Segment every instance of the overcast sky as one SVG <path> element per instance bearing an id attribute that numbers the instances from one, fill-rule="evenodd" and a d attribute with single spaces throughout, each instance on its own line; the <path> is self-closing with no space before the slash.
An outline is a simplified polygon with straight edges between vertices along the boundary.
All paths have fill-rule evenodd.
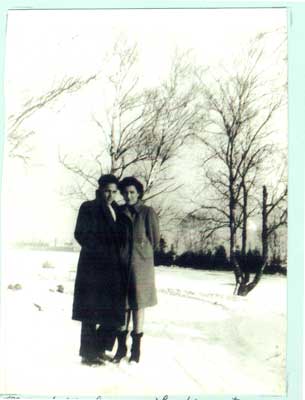
<path id="1" fill-rule="evenodd" d="M 153 84 L 164 77 L 168 69 L 171 55 L 176 47 L 180 49 L 192 49 L 197 63 L 213 65 L 230 60 L 246 45 L 250 38 L 263 31 L 272 31 L 286 26 L 286 9 L 222 9 L 201 10 L 102 10 L 78 11 L 74 10 L 52 11 L 9 11 L 6 50 L 6 105 L 8 114 L 18 111 L 22 103 L 32 96 L 39 96 L 66 76 L 87 76 L 101 70 L 105 53 L 110 49 L 115 37 L 121 32 L 138 43 L 141 62 L 140 66 L 144 81 L 148 84 Z M 4 171 L 3 195 L 4 199 L 4 235 L 12 240 L 30 239 L 51 241 L 55 239 L 71 240 L 76 216 L 60 197 L 60 187 L 67 182 L 57 161 L 58 148 L 63 148 L 75 152 L 80 150 L 89 152 L 96 139 L 92 127 L 91 113 L 99 111 L 98 94 L 91 85 L 90 92 L 77 93 L 58 101 L 52 108 L 38 113 L 26 124 L 36 132 L 33 151 L 33 165 L 27 168 L 14 161 L 7 162 Z M 186 155 L 185 161 L 192 168 L 192 157 Z M 177 173 L 183 174 L 184 168 L 177 164 Z"/>

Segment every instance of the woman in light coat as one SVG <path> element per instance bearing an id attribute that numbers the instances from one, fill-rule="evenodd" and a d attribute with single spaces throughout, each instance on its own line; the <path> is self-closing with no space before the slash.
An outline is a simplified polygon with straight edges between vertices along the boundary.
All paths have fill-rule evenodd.
<path id="1" fill-rule="evenodd" d="M 135 177 L 125 177 L 119 184 L 119 189 L 125 201 L 125 205 L 121 207 L 120 211 L 125 217 L 125 223 L 128 229 L 129 235 L 129 253 L 127 267 L 128 271 L 127 296 L 127 309 L 125 325 L 123 325 L 117 335 L 118 341 L 118 348 L 113 361 L 118 363 L 127 353 L 127 348 L 126 341 L 128 333 L 129 321 L 132 313 L 133 329 L 131 333 L 132 342 L 130 362 L 139 362 L 140 356 L 140 345 L 144 330 L 144 311 L 146 307 L 150 307 L 157 304 L 157 299 L 155 282 L 154 261 L 154 252 L 158 247 L 160 238 L 158 217 L 153 208 L 145 205 L 141 201 L 143 194 L 143 186 Z"/>

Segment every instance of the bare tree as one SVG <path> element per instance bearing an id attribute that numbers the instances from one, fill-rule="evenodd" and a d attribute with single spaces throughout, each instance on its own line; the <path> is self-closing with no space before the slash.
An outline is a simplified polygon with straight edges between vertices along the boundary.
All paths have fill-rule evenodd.
<path id="1" fill-rule="evenodd" d="M 24 123 L 36 113 L 40 110 L 49 106 L 58 99 L 65 94 L 74 92 L 79 90 L 90 82 L 96 78 L 96 74 L 85 79 L 75 78 L 66 78 L 57 84 L 56 87 L 38 97 L 31 97 L 23 104 L 20 111 L 10 114 L 7 121 L 8 126 L 7 130 L 8 152 L 9 157 L 21 159 L 24 162 L 28 162 L 30 158 L 30 152 L 31 148 L 30 141 L 31 136 L 35 133 L 33 130 L 28 130 L 24 127 Z"/>
<path id="2" fill-rule="evenodd" d="M 169 193 L 177 188 L 170 171 L 171 163 L 185 139 L 192 130 L 194 120 L 201 118 L 201 112 L 196 101 L 197 94 L 195 85 L 190 74 L 191 68 L 186 56 L 175 54 L 168 79 L 155 88 L 145 88 L 140 78 L 140 72 L 137 64 L 138 58 L 137 45 L 129 46 L 127 42 L 120 40 L 114 44 L 112 58 L 108 59 L 107 63 L 114 66 L 110 74 L 106 76 L 108 99 L 109 106 L 98 116 L 94 115 L 93 119 L 98 128 L 101 139 L 101 146 L 95 149 L 95 155 L 90 155 L 82 161 L 81 157 L 68 154 L 60 154 L 60 161 L 65 168 L 74 174 L 76 184 L 69 190 L 69 197 L 86 198 L 86 194 L 94 187 L 96 180 L 101 173 L 107 172 L 113 173 L 120 178 L 128 174 L 135 175 L 142 179 L 145 187 L 145 200 L 151 200 L 162 193 Z"/>
<path id="3" fill-rule="evenodd" d="M 253 279 L 250 283 L 244 279 L 236 285 L 235 291 L 238 295 L 245 296 L 256 287 L 260 280 L 268 263 L 269 257 L 269 249 L 271 236 L 275 234 L 279 228 L 287 224 L 287 185 L 277 194 L 273 193 L 271 198 L 268 202 L 268 194 L 266 186 L 263 186 L 262 195 L 262 231 L 261 235 L 262 247 L 262 265 L 257 266 L 257 271 Z M 270 222 L 271 216 L 272 218 L 272 222 Z"/>
<path id="4" fill-rule="evenodd" d="M 274 153 L 274 146 L 272 142 L 272 120 L 282 105 L 282 99 L 285 94 L 282 86 L 275 88 L 268 84 L 264 68 L 262 67 L 264 55 L 264 35 L 259 35 L 251 44 L 243 64 L 232 74 L 225 73 L 223 77 L 215 78 L 212 85 L 207 85 L 199 75 L 200 84 L 205 105 L 209 112 L 207 120 L 209 125 L 197 136 L 204 145 L 206 155 L 204 163 L 205 175 L 212 196 L 203 203 L 195 213 L 206 226 L 207 237 L 216 231 L 225 228 L 229 228 L 230 252 L 230 262 L 235 274 L 237 284 L 245 283 L 249 278 L 248 273 L 244 273 L 236 258 L 237 230 L 243 226 L 242 239 L 244 256 L 246 251 L 247 231 L 247 218 L 256 210 L 247 208 L 250 193 L 257 188 L 258 178 L 262 174 L 266 159 L 271 158 Z"/>
<path id="5" fill-rule="evenodd" d="M 266 159 L 270 158 L 270 154 L 274 154 L 276 146 L 272 143 L 264 143 L 261 137 L 257 137 L 253 142 L 247 156 L 242 164 L 239 172 L 240 176 L 241 196 L 241 200 L 239 203 L 242 235 L 241 242 L 241 256 L 240 261 L 243 274 L 243 282 L 245 283 L 249 282 L 250 274 L 248 266 L 246 262 L 247 243 L 248 219 L 253 216 L 257 215 L 257 207 L 256 188 L 258 187 L 264 166 L 266 169 Z"/>

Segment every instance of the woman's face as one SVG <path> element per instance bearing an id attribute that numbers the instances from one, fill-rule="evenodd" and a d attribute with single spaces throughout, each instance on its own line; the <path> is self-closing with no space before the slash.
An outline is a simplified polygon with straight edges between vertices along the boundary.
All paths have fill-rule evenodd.
<path id="1" fill-rule="evenodd" d="M 99 189 L 103 196 L 107 204 L 111 204 L 115 199 L 118 189 L 116 184 L 114 183 L 110 183 Z"/>
<path id="2" fill-rule="evenodd" d="M 123 196 L 125 201 L 127 205 L 135 205 L 137 202 L 139 198 L 139 194 L 135 186 L 133 185 L 129 186 L 126 186 L 123 191 Z"/>

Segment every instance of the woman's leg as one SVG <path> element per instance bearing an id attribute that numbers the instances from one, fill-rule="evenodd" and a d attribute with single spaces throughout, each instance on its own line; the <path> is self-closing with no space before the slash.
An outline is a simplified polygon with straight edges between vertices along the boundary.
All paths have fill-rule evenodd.
<path id="1" fill-rule="evenodd" d="M 132 311 L 133 321 L 133 330 L 135 334 L 143 333 L 144 323 L 144 308 L 136 310 L 134 310 Z"/>
<path id="2" fill-rule="evenodd" d="M 124 325 L 123 325 L 118 329 L 121 331 L 128 331 L 128 329 L 131 317 L 131 312 L 129 309 L 127 312 L 126 310 L 125 317 L 125 321 Z"/>

